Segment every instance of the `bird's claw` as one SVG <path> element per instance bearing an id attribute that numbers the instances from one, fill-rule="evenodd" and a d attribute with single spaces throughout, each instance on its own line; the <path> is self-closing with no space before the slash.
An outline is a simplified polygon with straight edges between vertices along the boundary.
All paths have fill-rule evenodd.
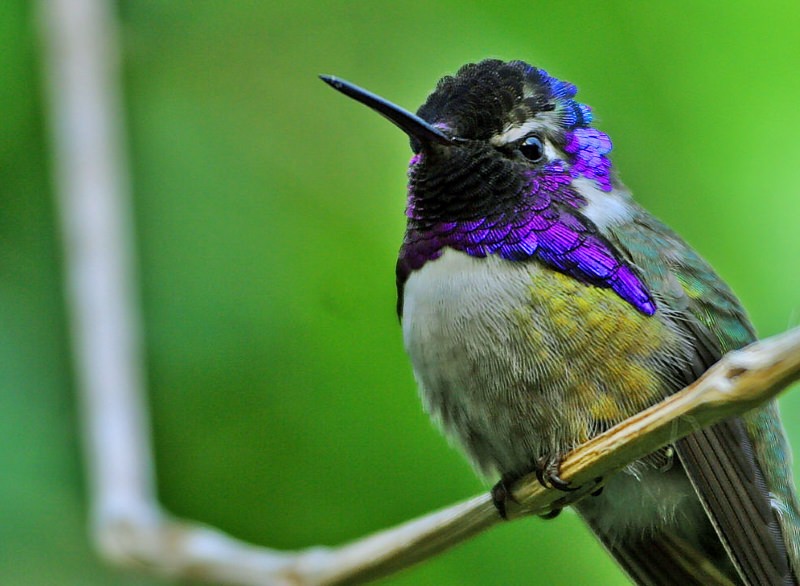
<path id="1" fill-rule="evenodd" d="M 537 460 L 535 470 L 536 476 L 540 484 L 546 488 L 553 488 L 565 492 L 573 492 L 579 490 L 581 487 L 575 487 L 560 477 L 560 466 L 563 459 L 559 456 L 545 456 Z"/>
<path id="2" fill-rule="evenodd" d="M 563 507 L 556 507 L 547 513 L 539 515 L 539 518 L 546 520 L 550 520 L 555 518 L 561 514 Z"/>
<path id="3" fill-rule="evenodd" d="M 535 463 L 534 471 L 538 481 L 543 487 L 554 489 L 571 494 L 553 502 L 553 509 L 547 513 L 538 516 L 543 519 L 552 519 L 558 516 L 563 508 L 582 498 L 587 492 L 593 496 L 599 496 L 603 490 L 603 479 L 599 477 L 595 479 L 593 483 L 579 486 L 574 486 L 569 482 L 562 479 L 559 474 L 562 458 L 558 456 L 547 456 L 538 459 Z M 492 501 L 500 516 L 506 521 L 507 517 L 507 501 L 517 502 L 511 490 L 511 486 L 524 475 L 520 474 L 504 474 L 491 490 Z"/>
<path id="4" fill-rule="evenodd" d="M 508 501 L 517 502 L 511 490 L 511 485 L 522 476 L 517 475 L 503 475 L 499 481 L 495 484 L 491 490 L 491 495 L 493 503 L 499 514 L 504 520 L 507 520 L 507 509 L 506 505 Z"/>

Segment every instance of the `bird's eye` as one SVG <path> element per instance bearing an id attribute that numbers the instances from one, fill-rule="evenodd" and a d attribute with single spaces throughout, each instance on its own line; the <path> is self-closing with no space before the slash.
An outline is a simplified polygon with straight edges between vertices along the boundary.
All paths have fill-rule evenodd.
<path id="1" fill-rule="evenodd" d="M 524 157 L 533 162 L 538 162 L 544 157 L 544 145 L 539 137 L 531 135 L 525 138 L 520 144 L 519 149 Z"/>

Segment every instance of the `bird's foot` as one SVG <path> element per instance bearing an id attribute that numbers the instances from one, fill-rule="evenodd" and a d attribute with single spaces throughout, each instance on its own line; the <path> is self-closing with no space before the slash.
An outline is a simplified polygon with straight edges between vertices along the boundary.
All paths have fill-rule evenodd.
<path id="1" fill-rule="evenodd" d="M 553 488 L 565 492 L 574 492 L 580 489 L 580 487 L 575 487 L 560 477 L 560 468 L 562 460 L 562 456 L 551 456 L 540 457 L 535 464 L 535 470 L 536 476 L 540 484 L 546 488 Z"/>
<path id="2" fill-rule="evenodd" d="M 595 478 L 592 482 L 577 486 L 573 485 L 560 477 L 561 456 L 546 456 L 537 460 L 535 470 L 536 476 L 540 484 L 546 488 L 552 488 L 569 494 L 553 503 L 554 507 L 551 512 L 540 516 L 545 519 L 550 519 L 556 517 L 564 507 L 568 506 L 582 499 L 587 493 L 595 497 L 601 495 L 604 487 L 602 477 Z"/>
<path id="3" fill-rule="evenodd" d="M 551 456 L 538 459 L 532 469 L 542 487 L 555 489 L 564 492 L 565 496 L 553 502 L 553 509 L 547 513 L 539 515 L 542 519 L 552 519 L 558 516 L 562 509 L 581 499 L 586 495 L 599 496 L 603 490 L 603 478 L 597 478 L 592 482 L 579 486 L 575 486 L 561 478 L 559 474 L 562 458 L 558 456 Z M 501 479 L 495 484 L 491 490 L 492 501 L 502 519 L 507 519 L 507 505 L 508 501 L 519 502 L 514 498 L 511 488 L 513 484 L 525 475 L 520 473 L 512 474 L 502 474 Z"/>
<path id="4" fill-rule="evenodd" d="M 503 474 L 499 481 L 495 484 L 491 490 L 492 501 L 500 516 L 505 520 L 507 519 L 507 508 L 506 506 L 508 501 L 517 502 L 512 493 L 511 487 L 522 475 Z"/>
<path id="5" fill-rule="evenodd" d="M 524 476 L 524 474 L 504 474 L 491 490 L 491 496 L 494 505 L 502 519 L 507 520 L 507 503 L 510 501 L 515 503 L 519 503 L 514 497 L 511 488 L 515 482 Z M 563 507 L 560 506 L 547 513 L 540 515 L 540 518 L 549 520 L 555 518 L 560 514 Z"/>
<path id="6" fill-rule="evenodd" d="M 547 513 L 542 514 L 537 516 L 542 519 L 545 520 L 550 520 L 558 517 L 561 513 L 564 507 L 560 506 L 559 507 L 555 507 Z"/>

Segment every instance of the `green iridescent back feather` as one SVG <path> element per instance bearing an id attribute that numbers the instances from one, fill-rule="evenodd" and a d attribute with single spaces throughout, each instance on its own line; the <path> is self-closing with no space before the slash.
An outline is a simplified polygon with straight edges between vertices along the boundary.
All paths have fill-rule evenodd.
<path id="1" fill-rule="evenodd" d="M 658 300 L 661 307 L 688 333 L 696 351 L 698 362 L 694 372 L 687 372 L 685 381 L 690 382 L 701 372 L 727 352 L 743 347 L 756 340 L 755 331 L 744 309 L 730 288 L 699 255 L 668 227 L 631 202 L 634 212 L 632 223 L 610 229 L 610 237 L 629 256 Z M 772 402 L 745 415 L 742 419 L 771 494 L 771 504 L 780 524 L 792 566 L 800 569 L 800 505 L 792 480 L 792 463 L 791 450 L 782 428 L 776 402 Z"/>

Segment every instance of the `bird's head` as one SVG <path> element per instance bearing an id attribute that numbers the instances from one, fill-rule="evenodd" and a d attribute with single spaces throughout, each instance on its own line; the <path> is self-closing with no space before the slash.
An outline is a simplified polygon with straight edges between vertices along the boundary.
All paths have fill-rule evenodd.
<path id="1" fill-rule="evenodd" d="M 592 109 L 575 100 L 577 88 L 521 61 L 486 60 L 464 66 L 453 76 L 445 76 L 415 115 L 346 81 L 324 76 L 327 83 L 385 116 L 409 136 L 414 154 L 410 162 L 407 212 L 408 228 L 398 267 L 398 281 L 450 247 L 480 258 L 494 253 L 509 260 L 524 260 L 535 257 L 556 269 L 593 284 L 612 288 L 646 314 L 655 311 L 647 289 L 603 236 L 606 227 L 630 219 L 627 193 L 612 175 L 609 136 L 591 126 Z"/>

